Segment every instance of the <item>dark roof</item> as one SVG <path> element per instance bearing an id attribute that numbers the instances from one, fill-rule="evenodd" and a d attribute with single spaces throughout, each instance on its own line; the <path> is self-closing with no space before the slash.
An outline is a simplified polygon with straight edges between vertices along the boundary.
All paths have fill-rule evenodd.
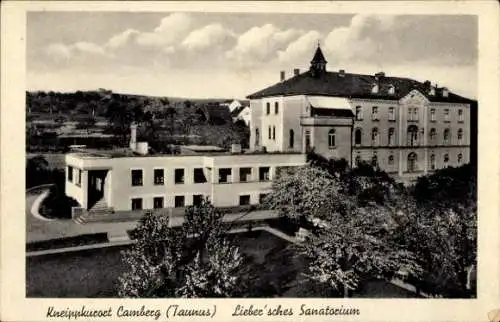
<path id="1" fill-rule="evenodd" d="M 311 62 L 311 64 L 320 63 L 327 63 L 327 62 L 322 52 L 320 47 L 318 46 L 315 53 L 313 58 Z"/>
<path id="2" fill-rule="evenodd" d="M 436 88 L 433 96 L 428 94 L 430 84 L 421 82 L 408 78 L 380 76 L 333 72 L 327 72 L 312 76 L 311 70 L 303 73 L 247 96 L 250 99 L 254 99 L 271 96 L 313 95 L 324 96 L 332 96 L 352 98 L 391 99 L 389 100 L 400 99 L 405 96 L 414 89 L 418 90 L 427 97 L 430 101 L 439 102 L 470 103 L 474 101 L 450 92 L 448 97 L 442 97 L 443 88 Z M 379 89 L 378 93 L 372 93 L 373 84 L 379 84 Z M 391 85 L 396 89 L 394 95 L 389 95 L 388 90 Z"/>

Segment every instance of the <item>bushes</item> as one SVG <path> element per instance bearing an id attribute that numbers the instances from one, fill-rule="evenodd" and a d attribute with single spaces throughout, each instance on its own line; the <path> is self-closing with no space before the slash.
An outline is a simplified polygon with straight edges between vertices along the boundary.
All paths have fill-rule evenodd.
<path id="1" fill-rule="evenodd" d="M 71 219 L 71 208 L 79 206 L 78 202 L 74 199 L 63 194 L 57 193 L 58 188 L 53 188 L 50 194 L 42 203 L 39 211 L 41 215 L 48 218 Z"/>

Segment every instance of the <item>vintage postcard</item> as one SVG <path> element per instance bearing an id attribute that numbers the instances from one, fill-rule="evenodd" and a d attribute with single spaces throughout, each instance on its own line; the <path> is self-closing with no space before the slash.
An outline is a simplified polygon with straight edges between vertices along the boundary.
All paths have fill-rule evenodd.
<path id="1" fill-rule="evenodd" d="M 63 1 L 2 2 L 1 215 L 2 222 L 1 321 L 395 321 L 500 321 L 499 121 L 498 4 L 492 1 L 474 2 L 147 2 Z"/>

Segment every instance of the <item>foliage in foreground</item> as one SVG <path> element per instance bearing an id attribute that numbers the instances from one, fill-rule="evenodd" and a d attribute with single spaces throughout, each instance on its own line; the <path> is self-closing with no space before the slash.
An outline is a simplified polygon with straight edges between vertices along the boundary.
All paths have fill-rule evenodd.
<path id="1" fill-rule="evenodd" d="M 475 179 L 474 171 L 465 166 L 461 169 L 444 169 L 426 177 L 420 178 L 415 189 L 407 190 L 398 185 L 383 172 L 363 166 L 352 170 L 338 161 L 310 156 L 310 165 L 283 172 L 273 184 L 273 190 L 267 199 L 270 207 L 299 225 L 308 228 L 311 233 L 301 247 L 301 252 L 307 255 L 311 262 L 307 275 L 310 279 L 327 285 L 334 290 L 352 290 L 371 277 L 391 278 L 396 272 L 403 272 L 417 288 L 435 296 L 456 297 L 471 297 L 474 293 L 473 276 L 469 273 L 476 262 L 477 222 Z"/>
<path id="2" fill-rule="evenodd" d="M 242 262 L 242 257 L 237 247 L 232 246 L 223 236 L 222 223 L 222 215 L 207 201 L 203 201 L 200 206 L 193 206 L 186 209 L 185 220 L 181 228 L 175 228 L 169 227 L 169 216 L 162 214 L 146 214 L 141 220 L 133 236 L 136 242 L 132 248 L 123 253 L 123 259 L 128 270 L 119 279 L 119 295 L 123 297 L 226 297 L 233 296 L 238 293 L 239 278 L 235 272 L 239 269 Z"/>

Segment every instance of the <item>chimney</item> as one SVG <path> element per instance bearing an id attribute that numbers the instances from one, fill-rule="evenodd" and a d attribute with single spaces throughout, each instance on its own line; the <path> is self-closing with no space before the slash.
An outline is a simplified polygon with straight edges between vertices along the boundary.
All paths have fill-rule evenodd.
<path id="1" fill-rule="evenodd" d="M 448 88 L 444 87 L 442 89 L 442 96 L 445 98 L 447 98 L 449 93 L 448 90 Z"/>
<path id="2" fill-rule="evenodd" d="M 300 73 L 300 69 L 296 68 L 294 70 L 294 76 L 298 76 Z"/>
<path id="3" fill-rule="evenodd" d="M 375 74 L 375 79 L 378 80 L 381 78 L 385 77 L 385 73 L 383 72 L 379 72 Z"/>
<path id="4" fill-rule="evenodd" d="M 231 153 L 238 154 L 242 152 L 241 144 L 232 144 L 231 147 Z"/>
<path id="5" fill-rule="evenodd" d="M 130 126 L 131 133 L 130 140 L 130 149 L 135 152 L 137 148 L 137 125 L 134 121 Z"/>
<path id="6" fill-rule="evenodd" d="M 344 69 L 340 69 L 338 73 L 339 77 L 344 77 L 345 75 L 345 70 Z"/>
<path id="7" fill-rule="evenodd" d="M 285 71 L 280 71 L 280 81 L 284 81 L 285 79 Z"/>

